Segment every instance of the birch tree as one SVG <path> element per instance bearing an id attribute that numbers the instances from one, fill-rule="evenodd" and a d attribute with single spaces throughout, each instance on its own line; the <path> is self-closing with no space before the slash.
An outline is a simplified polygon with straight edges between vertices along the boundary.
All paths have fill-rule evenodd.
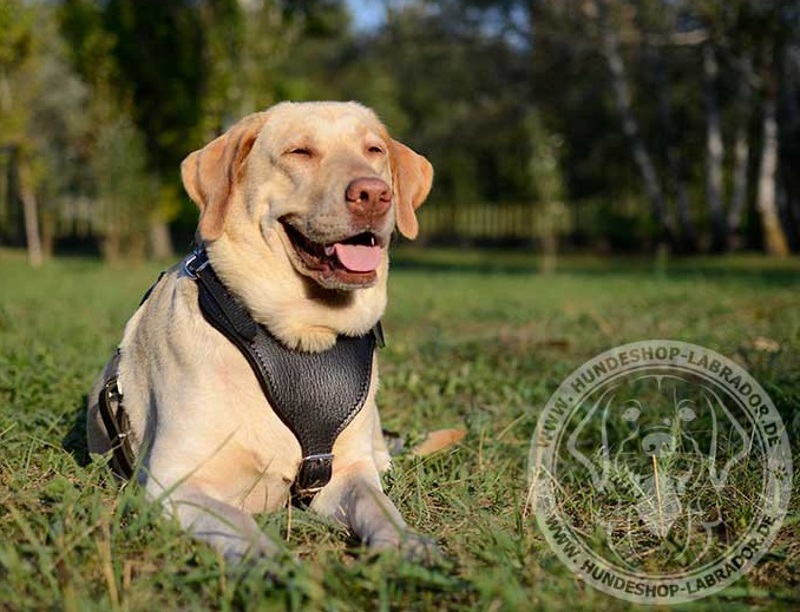
<path id="1" fill-rule="evenodd" d="M 56 222 L 60 197 L 73 176 L 69 161 L 75 147 L 74 138 L 83 123 L 82 113 L 85 105 L 85 90 L 80 81 L 69 69 L 51 10 L 47 5 L 3 0 L 0 4 L 0 144 L 11 152 L 10 163 L 17 197 L 22 207 L 26 242 L 30 263 L 37 267 L 52 251 L 53 226 Z"/>
<path id="2" fill-rule="evenodd" d="M 630 142 L 635 161 L 639 169 L 650 204 L 653 218 L 661 234 L 659 242 L 672 242 L 674 238 L 672 223 L 667 212 L 664 191 L 651 154 L 641 132 L 633 106 L 629 82 L 620 48 L 619 38 L 612 21 L 610 13 L 610 0 L 594 0 L 598 19 L 601 50 L 609 71 L 617 109 L 621 117 L 623 130 Z"/>
<path id="3" fill-rule="evenodd" d="M 763 104 L 762 127 L 762 146 L 758 177 L 757 208 L 760 215 L 765 249 L 769 254 L 784 257 L 789 254 L 788 243 L 781 222 L 778 209 L 777 190 L 779 151 L 779 134 L 777 110 L 778 103 L 777 80 L 775 73 L 773 49 L 766 49 L 765 54 L 765 95 Z"/>
<path id="4" fill-rule="evenodd" d="M 783 257 L 789 253 L 789 245 L 779 209 L 779 194 L 781 187 L 779 180 L 780 148 L 781 142 L 779 104 L 783 83 L 781 68 L 792 38 L 797 35 L 797 29 L 800 18 L 800 2 L 777 0 L 750 0 L 746 6 L 749 28 L 747 32 L 756 54 L 756 68 L 761 86 L 762 102 L 761 129 L 761 148 L 758 169 L 756 207 L 760 217 L 764 248 L 771 255 Z"/>
<path id="5" fill-rule="evenodd" d="M 728 239 L 728 230 L 723 208 L 723 174 L 724 152 L 720 114 L 716 91 L 719 70 L 716 51 L 713 41 L 707 40 L 702 46 L 702 57 L 704 92 L 706 111 L 706 195 L 711 227 L 711 240 L 710 251 L 715 252 L 721 252 L 727 247 Z"/>
<path id="6" fill-rule="evenodd" d="M 8 0 L 0 3 L 0 143 L 8 152 L 9 173 L 11 185 L 16 187 L 16 195 L 23 204 L 23 222 L 29 262 L 33 266 L 41 265 L 43 257 L 39 227 L 39 215 L 33 174 L 30 169 L 31 149 L 27 129 L 30 122 L 30 104 L 33 93 L 32 81 L 36 59 L 32 43 L 35 12 L 20 1 Z"/>
<path id="7" fill-rule="evenodd" d="M 729 241 L 728 246 L 729 250 L 734 250 L 740 248 L 742 243 L 741 230 L 743 215 L 747 201 L 747 194 L 749 181 L 748 174 L 750 155 L 750 148 L 749 125 L 751 110 L 752 89 L 751 82 L 753 78 L 752 69 L 752 57 L 749 50 L 745 50 L 741 59 L 737 62 L 739 78 L 738 87 L 738 94 L 740 110 L 738 124 L 735 134 L 734 145 L 733 185 L 728 210 Z"/>
<path id="8" fill-rule="evenodd" d="M 672 193 L 675 204 L 680 232 L 679 238 L 681 251 L 691 253 L 695 252 L 698 246 L 694 217 L 690 204 L 687 184 L 688 180 L 687 163 L 681 146 L 682 128 L 673 119 L 674 85 L 673 80 L 667 69 L 666 51 L 673 49 L 662 42 L 663 36 L 654 34 L 655 31 L 673 27 L 672 20 L 659 2 L 652 2 L 647 5 L 638 7 L 637 18 L 642 34 L 641 39 L 642 51 L 646 72 L 651 75 L 651 80 L 645 85 L 654 87 L 657 103 L 660 137 L 656 142 L 660 148 L 666 150 L 666 171 L 669 189 Z"/>

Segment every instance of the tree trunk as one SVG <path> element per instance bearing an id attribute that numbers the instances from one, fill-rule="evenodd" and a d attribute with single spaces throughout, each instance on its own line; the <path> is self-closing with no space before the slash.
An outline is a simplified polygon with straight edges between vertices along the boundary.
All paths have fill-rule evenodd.
<path id="1" fill-rule="evenodd" d="M 119 236 L 115 230 L 107 228 L 101 242 L 101 253 L 106 263 L 115 264 L 121 259 L 121 248 Z"/>
<path id="2" fill-rule="evenodd" d="M 786 257 L 789 253 L 787 240 L 779 218 L 777 196 L 777 171 L 779 152 L 779 146 L 777 112 L 777 84 L 773 74 L 768 74 L 762 122 L 763 140 L 758 183 L 757 207 L 761 217 L 764 245 L 765 249 L 769 254 L 781 257 Z M 767 70 L 771 72 L 772 67 L 768 65 Z"/>
<path id="3" fill-rule="evenodd" d="M 37 198 L 33 187 L 30 178 L 24 170 L 20 166 L 19 196 L 23 206 L 24 221 L 29 264 L 34 267 L 38 267 L 42 264 L 44 259 L 39 226 L 39 219 Z"/>
<path id="4" fill-rule="evenodd" d="M 780 175 L 780 181 L 783 186 L 782 193 L 784 197 L 780 208 L 783 212 L 784 226 L 789 250 L 793 252 L 800 252 L 800 181 L 794 168 L 797 162 L 797 154 L 784 156 L 784 161 Z M 797 136 L 800 132 L 800 104 L 796 98 L 799 83 L 793 65 L 795 60 L 789 57 L 788 52 L 783 59 L 783 66 L 781 70 L 781 92 L 780 103 L 782 110 L 782 117 L 781 128 L 784 134 L 788 136 L 787 140 L 797 142 Z"/>
<path id="5" fill-rule="evenodd" d="M 54 253 L 54 249 L 56 232 L 55 223 L 52 215 L 44 214 L 41 219 L 41 239 L 43 256 L 45 260 L 51 259 Z"/>
<path id="6" fill-rule="evenodd" d="M 649 200 L 654 220 L 660 231 L 659 242 L 672 242 L 673 233 L 666 212 L 664 193 L 652 158 L 641 135 L 639 125 L 634 113 L 626 72 L 619 48 L 619 39 L 608 14 L 608 0 L 595 0 L 599 17 L 601 44 L 601 51 L 611 75 L 613 88 L 617 109 L 621 116 L 623 131 L 631 144 L 635 161 L 640 171 Z"/>
<path id="7" fill-rule="evenodd" d="M 152 258 L 158 260 L 168 260 L 173 258 L 174 252 L 172 242 L 167 223 L 159 219 L 155 219 L 150 221 L 150 253 Z"/>
<path id="8" fill-rule="evenodd" d="M 543 233 L 542 238 L 542 255 L 539 268 L 542 275 L 551 276 L 556 272 L 557 264 L 557 253 L 558 249 L 557 242 L 557 238 L 554 230 L 551 228 Z"/>
<path id="9" fill-rule="evenodd" d="M 681 240 L 683 253 L 696 253 L 698 249 L 697 244 L 697 236 L 694 223 L 689 204 L 689 199 L 686 186 L 687 183 L 682 161 L 678 152 L 674 149 L 670 153 L 670 164 L 675 186 L 675 199 L 679 221 L 682 232 Z"/>
<path id="10" fill-rule="evenodd" d="M 676 142 L 678 137 L 672 121 L 670 110 L 670 85 L 667 78 L 662 54 L 658 46 L 646 44 L 644 50 L 650 70 L 654 76 L 654 85 L 658 95 L 658 103 L 659 115 L 663 137 L 659 147 L 666 149 L 667 153 L 667 165 L 669 181 L 674 193 L 680 231 L 680 248 L 682 252 L 694 253 L 697 249 L 697 240 L 695 226 L 689 203 L 686 185 L 687 181 L 684 162 L 680 149 Z"/>
<path id="11" fill-rule="evenodd" d="M 749 180 L 748 176 L 750 153 L 749 126 L 750 120 L 751 91 L 750 80 L 752 76 L 752 57 L 747 53 L 742 60 L 739 90 L 739 100 L 743 110 L 738 127 L 736 131 L 734 149 L 733 186 L 728 212 L 729 239 L 728 250 L 737 250 L 741 248 L 743 242 L 741 234 L 742 218 L 746 205 Z"/>
<path id="12" fill-rule="evenodd" d="M 733 178 L 733 189 L 729 208 L 728 223 L 729 228 L 728 245 L 729 250 L 735 250 L 741 248 L 741 232 L 742 218 L 747 199 L 749 155 L 750 149 L 746 125 L 741 125 L 738 130 L 735 138 Z"/>
<path id="13" fill-rule="evenodd" d="M 711 238 L 710 251 L 715 252 L 720 252 L 726 249 L 728 229 L 722 205 L 724 147 L 721 133 L 720 116 L 715 89 L 718 76 L 718 67 L 716 53 L 713 45 L 710 41 L 703 44 L 703 69 L 707 124 L 706 153 L 706 165 L 707 169 L 706 182 L 707 203 L 711 222 Z"/>

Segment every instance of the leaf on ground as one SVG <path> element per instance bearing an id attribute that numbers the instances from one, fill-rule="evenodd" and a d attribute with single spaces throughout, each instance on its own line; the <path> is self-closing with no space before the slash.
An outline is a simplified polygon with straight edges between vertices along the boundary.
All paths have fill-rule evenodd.
<path id="1" fill-rule="evenodd" d="M 412 449 L 412 453 L 418 456 L 428 456 L 456 444 L 466 436 L 467 431 L 463 429 L 452 428 L 450 429 L 444 429 L 433 431 L 428 433 L 423 441 L 418 444 Z"/>
<path id="2" fill-rule="evenodd" d="M 758 336 L 750 341 L 749 348 L 759 351 L 773 353 L 780 351 L 780 343 L 774 339 Z"/>

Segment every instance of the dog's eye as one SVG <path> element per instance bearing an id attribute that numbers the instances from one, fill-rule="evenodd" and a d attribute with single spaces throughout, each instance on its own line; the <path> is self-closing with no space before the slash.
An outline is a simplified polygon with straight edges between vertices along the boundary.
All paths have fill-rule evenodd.
<path id="1" fill-rule="evenodd" d="M 367 147 L 367 152 L 373 154 L 382 154 L 385 152 L 384 151 L 381 147 L 376 145 L 372 145 Z"/>
<path id="2" fill-rule="evenodd" d="M 622 414 L 622 419 L 630 423 L 635 423 L 638 419 L 640 415 L 640 410 L 634 407 L 628 407 Z"/>
<path id="3" fill-rule="evenodd" d="M 682 422 L 688 422 L 694 420 L 697 416 L 695 412 L 692 408 L 686 407 L 681 407 L 678 412 L 678 416 Z"/>
<path id="4" fill-rule="evenodd" d="M 294 147 L 286 151 L 287 155 L 309 159 L 313 157 L 314 153 L 312 149 L 308 147 Z"/>

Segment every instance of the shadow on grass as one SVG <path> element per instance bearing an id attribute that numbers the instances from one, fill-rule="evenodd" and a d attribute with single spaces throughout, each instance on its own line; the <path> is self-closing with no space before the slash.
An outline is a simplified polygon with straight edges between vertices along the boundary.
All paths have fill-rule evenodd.
<path id="1" fill-rule="evenodd" d="M 62 447 L 73 456 L 80 467 L 86 467 L 90 462 L 90 457 L 87 444 L 86 423 L 86 410 L 88 395 L 84 394 L 80 405 L 76 407 L 71 417 L 72 423 L 68 431 L 62 440 Z"/>

